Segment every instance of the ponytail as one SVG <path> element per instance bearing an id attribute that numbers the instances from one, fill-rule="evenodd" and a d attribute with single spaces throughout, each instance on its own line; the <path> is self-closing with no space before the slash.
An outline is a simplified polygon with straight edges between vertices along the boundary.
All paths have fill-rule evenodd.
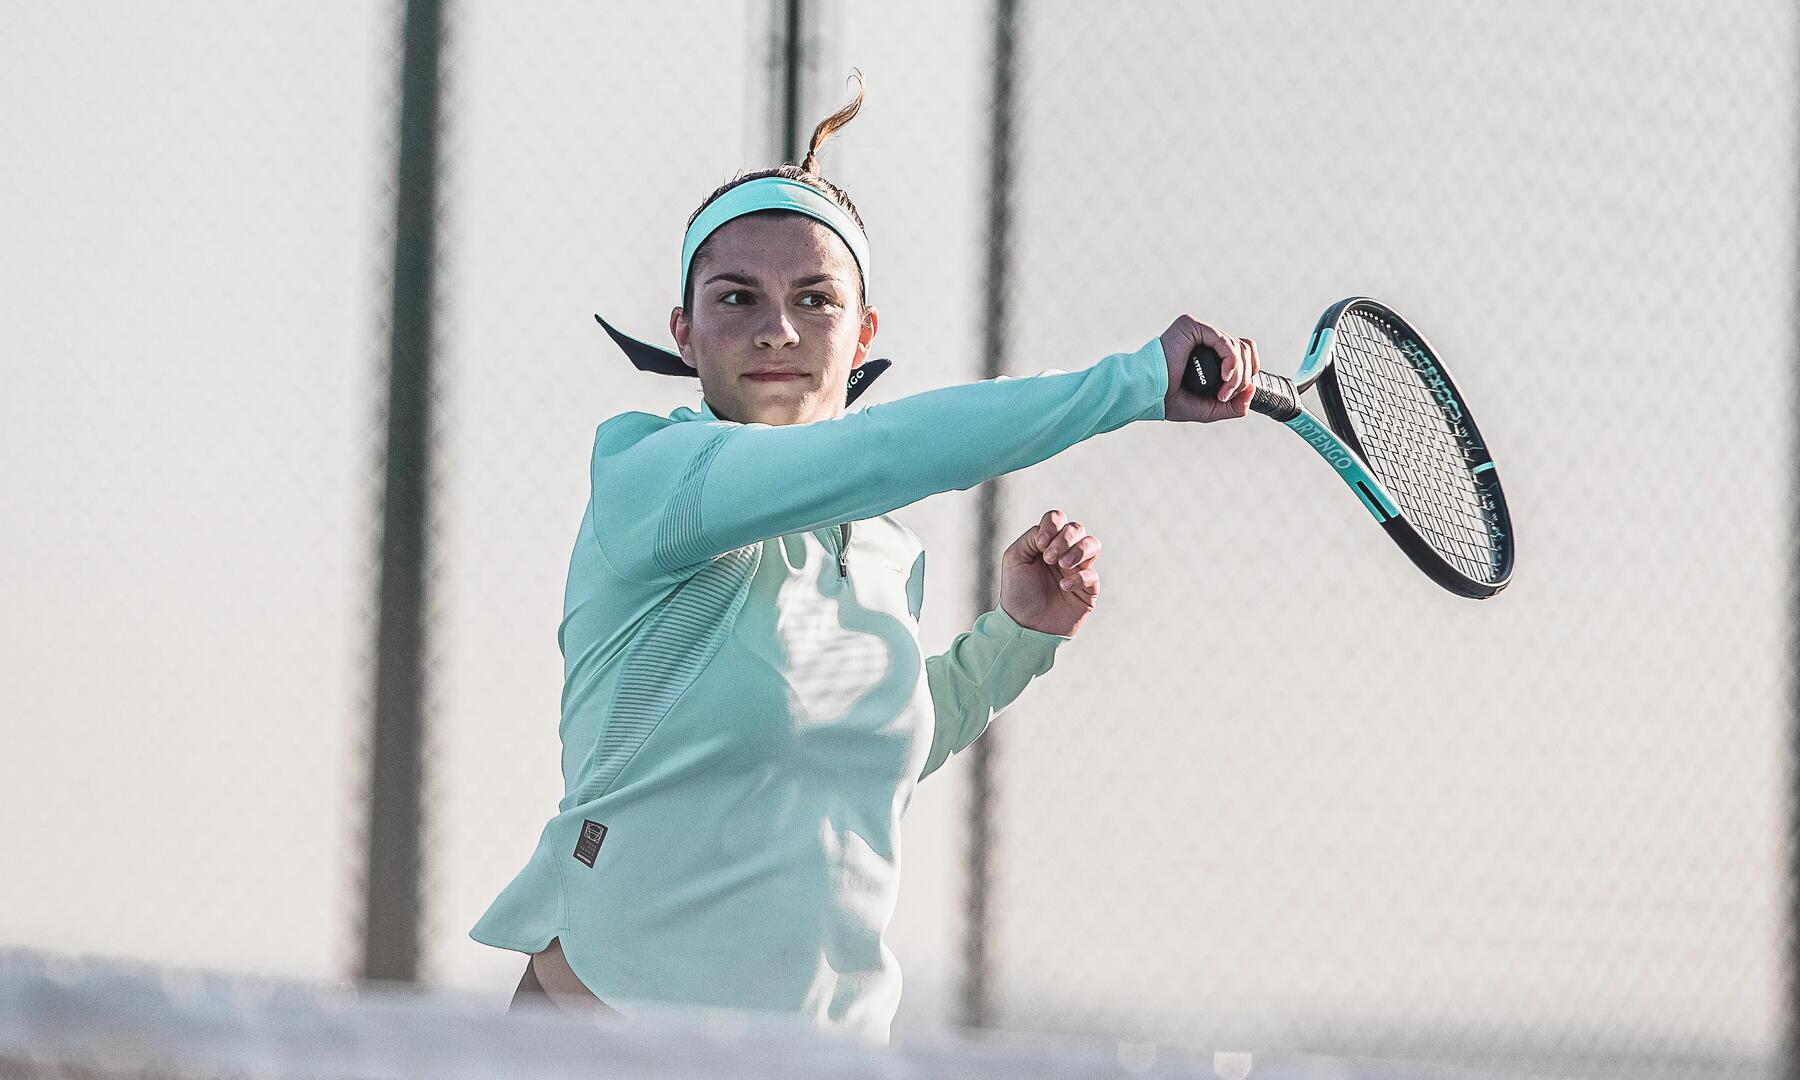
<path id="1" fill-rule="evenodd" d="M 859 70 L 853 69 L 852 75 L 857 84 L 856 96 L 851 102 L 819 123 L 812 136 L 807 154 L 800 166 L 806 173 L 817 175 L 817 159 L 820 148 L 839 130 L 858 114 L 865 97 L 865 85 Z"/>

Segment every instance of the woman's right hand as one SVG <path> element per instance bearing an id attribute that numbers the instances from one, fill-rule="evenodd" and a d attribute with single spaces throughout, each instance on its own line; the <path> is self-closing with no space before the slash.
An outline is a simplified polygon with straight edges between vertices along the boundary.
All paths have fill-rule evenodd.
<path id="1" fill-rule="evenodd" d="M 1165 396 L 1165 419 L 1171 421 L 1208 422 L 1247 415 L 1254 390 L 1251 381 L 1260 368 L 1254 339 L 1237 339 L 1186 315 L 1178 317 L 1160 337 L 1169 372 L 1169 389 Z M 1196 394 L 1184 388 L 1182 382 L 1188 356 L 1197 345 L 1213 350 L 1220 357 L 1222 385 L 1218 397 Z"/>

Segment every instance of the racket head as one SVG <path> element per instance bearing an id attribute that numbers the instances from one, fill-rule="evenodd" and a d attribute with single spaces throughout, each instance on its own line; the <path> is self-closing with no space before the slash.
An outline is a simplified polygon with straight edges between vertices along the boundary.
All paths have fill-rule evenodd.
<path id="1" fill-rule="evenodd" d="M 1490 598 L 1509 584 L 1515 559 L 1513 530 L 1505 495 L 1489 448 L 1442 358 L 1419 331 L 1385 304 L 1368 297 L 1350 297 L 1333 304 L 1319 319 L 1300 375 L 1316 389 L 1328 425 L 1362 460 L 1399 507 L 1400 514 L 1382 525 L 1419 568 L 1447 590 L 1471 598 Z"/>

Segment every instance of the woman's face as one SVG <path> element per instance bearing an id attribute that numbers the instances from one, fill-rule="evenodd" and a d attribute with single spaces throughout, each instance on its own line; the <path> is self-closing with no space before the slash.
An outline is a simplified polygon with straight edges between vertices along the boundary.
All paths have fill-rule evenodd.
<path id="1" fill-rule="evenodd" d="M 760 212 L 731 220 L 708 236 L 704 254 L 691 265 L 693 310 L 673 309 L 670 326 L 684 361 L 698 373 L 706 399 L 716 411 L 738 422 L 786 425 L 833 418 L 843 413 L 849 373 L 865 361 L 878 323 L 875 309 L 859 310 L 859 271 L 849 248 L 833 230 L 810 217 L 790 212 Z M 750 376 L 770 368 L 798 373 L 789 378 L 759 379 Z"/>

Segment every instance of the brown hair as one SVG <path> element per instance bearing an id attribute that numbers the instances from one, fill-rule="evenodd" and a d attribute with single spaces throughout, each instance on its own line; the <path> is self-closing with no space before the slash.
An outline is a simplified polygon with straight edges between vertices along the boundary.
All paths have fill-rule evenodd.
<path id="1" fill-rule="evenodd" d="M 861 217 L 846 192 L 816 173 L 818 153 L 826 141 L 858 114 L 865 97 L 865 87 L 860 71 L 853 69 L 852 77 L 857 81 L 856 95 L 848 104 L 819 123 L 813 132 L 808 151 L 800 165 L 785 163 L 775 167 L 739 174 L 712 192 L 689 217 L 689 228 L 704 209 L 726 192 L 743 183 L 764 177 L 777 176 L 804 183 L 835 201 L 867 235 Z M 691 312 L 693 301 L 692 274 L 711 244 L 710 235 L 694 253 L 690 262 L 690 279 L 684 283 L 683 307 Z M 867 308 L 866 284 L 859 275 L 859 302 Z M 774 210 L 754 213 L 785 213 L 790 211 Z"/>

